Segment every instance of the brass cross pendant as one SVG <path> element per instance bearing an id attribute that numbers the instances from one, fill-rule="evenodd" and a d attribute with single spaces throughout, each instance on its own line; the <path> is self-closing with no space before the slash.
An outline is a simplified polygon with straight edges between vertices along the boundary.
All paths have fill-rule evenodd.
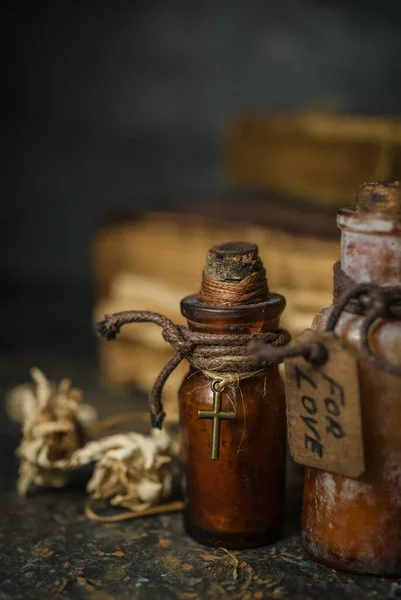
<path id="1" fill-rule="evenodd" d="M 220 382 L 218 380 L 214 380 L 211 385 L 213 393 L 213 410 L 206 410 L 198 409 L 198 418 L 203 419 L 212 419 L 212 433 L 210 451 L 210 458 L 213 460 L 218 460 L 219 456 L 220 433 L 221 425 L 221 420 L 234 420 L 236 417 L 236 411 L 221 411 L 222 399 L 222 394 L 224 390 L 224 387 L 218 387 Z"/>

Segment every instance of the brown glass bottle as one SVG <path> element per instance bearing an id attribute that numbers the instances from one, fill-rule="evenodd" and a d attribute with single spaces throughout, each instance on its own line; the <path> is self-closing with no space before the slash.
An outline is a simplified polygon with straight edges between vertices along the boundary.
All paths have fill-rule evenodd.
<path id="1" fill-rule="evenodd" d="M 201 543 L 229 548 L 247 548 L 269 543 L 280 534 L 284 517 L 286 428 L 284 386 L 276 366 L 254 376 L 240 380 L 237 386 L 227 387 L 222 396 L 222 411 L 236 411 L 235 420 L 221 420 L 219 460 L 210 460 L 212 421 L 198 418 L 198 410 L 212 410 L 213 396 L 210 378 L 192 368 L 184 379 L 180 392 L 180 417 L 183 457 L 186 483 L 184 520 L 186 531 Z M 285 304 L 284 297 L 269 292 L 265 280 L 265 293 L 260 301 L 233 305 L 224 297 L 224 305 L 219 305 L 219 292 L 214 290 L 214 304 L 210 305 L 204 293 L 183 299 L 181 305 L 182 314 L 186 317 L 190 330 L 219 334 L 242 333 L 258 333 L 276 329 Z M 209 251 L 205 270 L 209 277 L 221 282 L 238 283 L 261 265 L 256 246 L 242 243 L 221 245 Z M 238 262 L 242 273 L 238 278 Z M 233 270 L 237 276 L 233 280 Z"/>
<path id="2" fill-rule="evenodd" d="M 346 341 L 359 357 L 360 391 L 366 468 L 365 473 L 356 480 L 307 467 L 304 495 L 303 526 L 303 540 L 306 548 L 313 558 L 333 568 L 351 572 L 397 577 L 401 575 L 401 378 L 374 367 L 360 352 L 362 316 L 345 311 L 336 328 L 336 334 Z M 401 286 L 401 186 L 398 182 L 361 185 L 354 210 L 339 210 L 338 224 L 342 232 L 342 270 L 358 283 L 371 283 L 383 286 Z M 401 365 L 401 319 L 379 319 L 371 330 L 370 343 L 376 354 L 390 363 Z M 312 327 L 317 330 L 324 329 L 331 311 L 330 305 L 318 314 Z"/>

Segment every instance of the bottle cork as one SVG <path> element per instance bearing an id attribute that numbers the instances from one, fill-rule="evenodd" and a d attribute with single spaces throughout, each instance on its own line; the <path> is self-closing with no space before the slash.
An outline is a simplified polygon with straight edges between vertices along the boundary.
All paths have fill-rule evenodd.
<path id="1" fill-rule="evenodd" d="M 365 183 L 359 186 L 355 204 L 353 209 L 358 212 L 367 212 L 386 215 L 401 215 L 401 181 L 395 181 L 387 182 L 385 181 L 370 183 Z"/>
<path id="2" fill-rule="evenodd" d="M 229 242 L 214 246 L 207 252 L 204 271 L 205 275 L 218 281 L 236 283 L 241 281 L 253 273 L 261 270 L 263 267 L 259 254 L 258 247 L 255 243 L 240 242 Z"/>

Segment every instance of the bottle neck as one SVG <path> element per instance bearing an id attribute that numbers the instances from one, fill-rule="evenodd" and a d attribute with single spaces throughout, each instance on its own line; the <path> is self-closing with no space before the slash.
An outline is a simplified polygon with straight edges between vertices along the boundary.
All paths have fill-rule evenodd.
<path id="1" fill-rule="evenodd" d="M 340 210 L 337 221 L 341 231 L 341 260 L 342 270 L 357 283 L 370 283 L 385 286 L 395 286 L 401 284 L 401 221 L 399 217 L 359 212 L 348 210 Z"/>
<path id="2" fill-rule="evenodd" d="M 284 297 L 278 294 L 270 294 L 267 301 L 255 304 L 227 307 L 214 306 L 203 303 L 197 295 L 186 297 L 181 302 L 181 312 L 187 319 L 189 328 L 193 331 L 201 331 L 209 333 L 233 334 L 244 333 L 258 333 L 265 331 L 278 329 L 280 316 L 285 307 L 285 301 Z"/>

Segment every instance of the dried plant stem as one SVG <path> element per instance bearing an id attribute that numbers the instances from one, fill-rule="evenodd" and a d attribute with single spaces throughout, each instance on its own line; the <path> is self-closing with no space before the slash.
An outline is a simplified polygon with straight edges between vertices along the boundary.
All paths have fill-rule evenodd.
<path id="1" fill-rule="evenodd" d="M 109 516 L 102 516 L 94 512 L 92 508 L 96 500 L 90 497 L 85 507 L 85 515 L 90 519 L 97 522 L 110 523 L 148 516 L 176 512 L 181 511 L 184 507 L 183 501 L 176 501 L 153 506 L 141 511 L 131 511 Z"/>
<path id="2" fill-rule="evenodd" d="M 150 423 L 150 417 L 149 412 L 130 411 L 119 415 L 114 415 L 96 422 L 85 429 L 89 437 L 94 437 L 106 430 L 111 429 L 120 425 L 131 422 Z M 165 419 L 166 423 L 177 421 L 173 414 Z"/>
<path id="3" fill-rule="evenodd" d="M 223 547 L 220 548 L 220 549 L 225 552 L 228 556 L 230 556 L 233 561 L 234 565 L 233 574 L 233 579 L 235 582 L 238 578 L 238 567 L 239 563 L 238 559 L 235 555 L 235 554 L 231 552 L 227 549 Z"/>

